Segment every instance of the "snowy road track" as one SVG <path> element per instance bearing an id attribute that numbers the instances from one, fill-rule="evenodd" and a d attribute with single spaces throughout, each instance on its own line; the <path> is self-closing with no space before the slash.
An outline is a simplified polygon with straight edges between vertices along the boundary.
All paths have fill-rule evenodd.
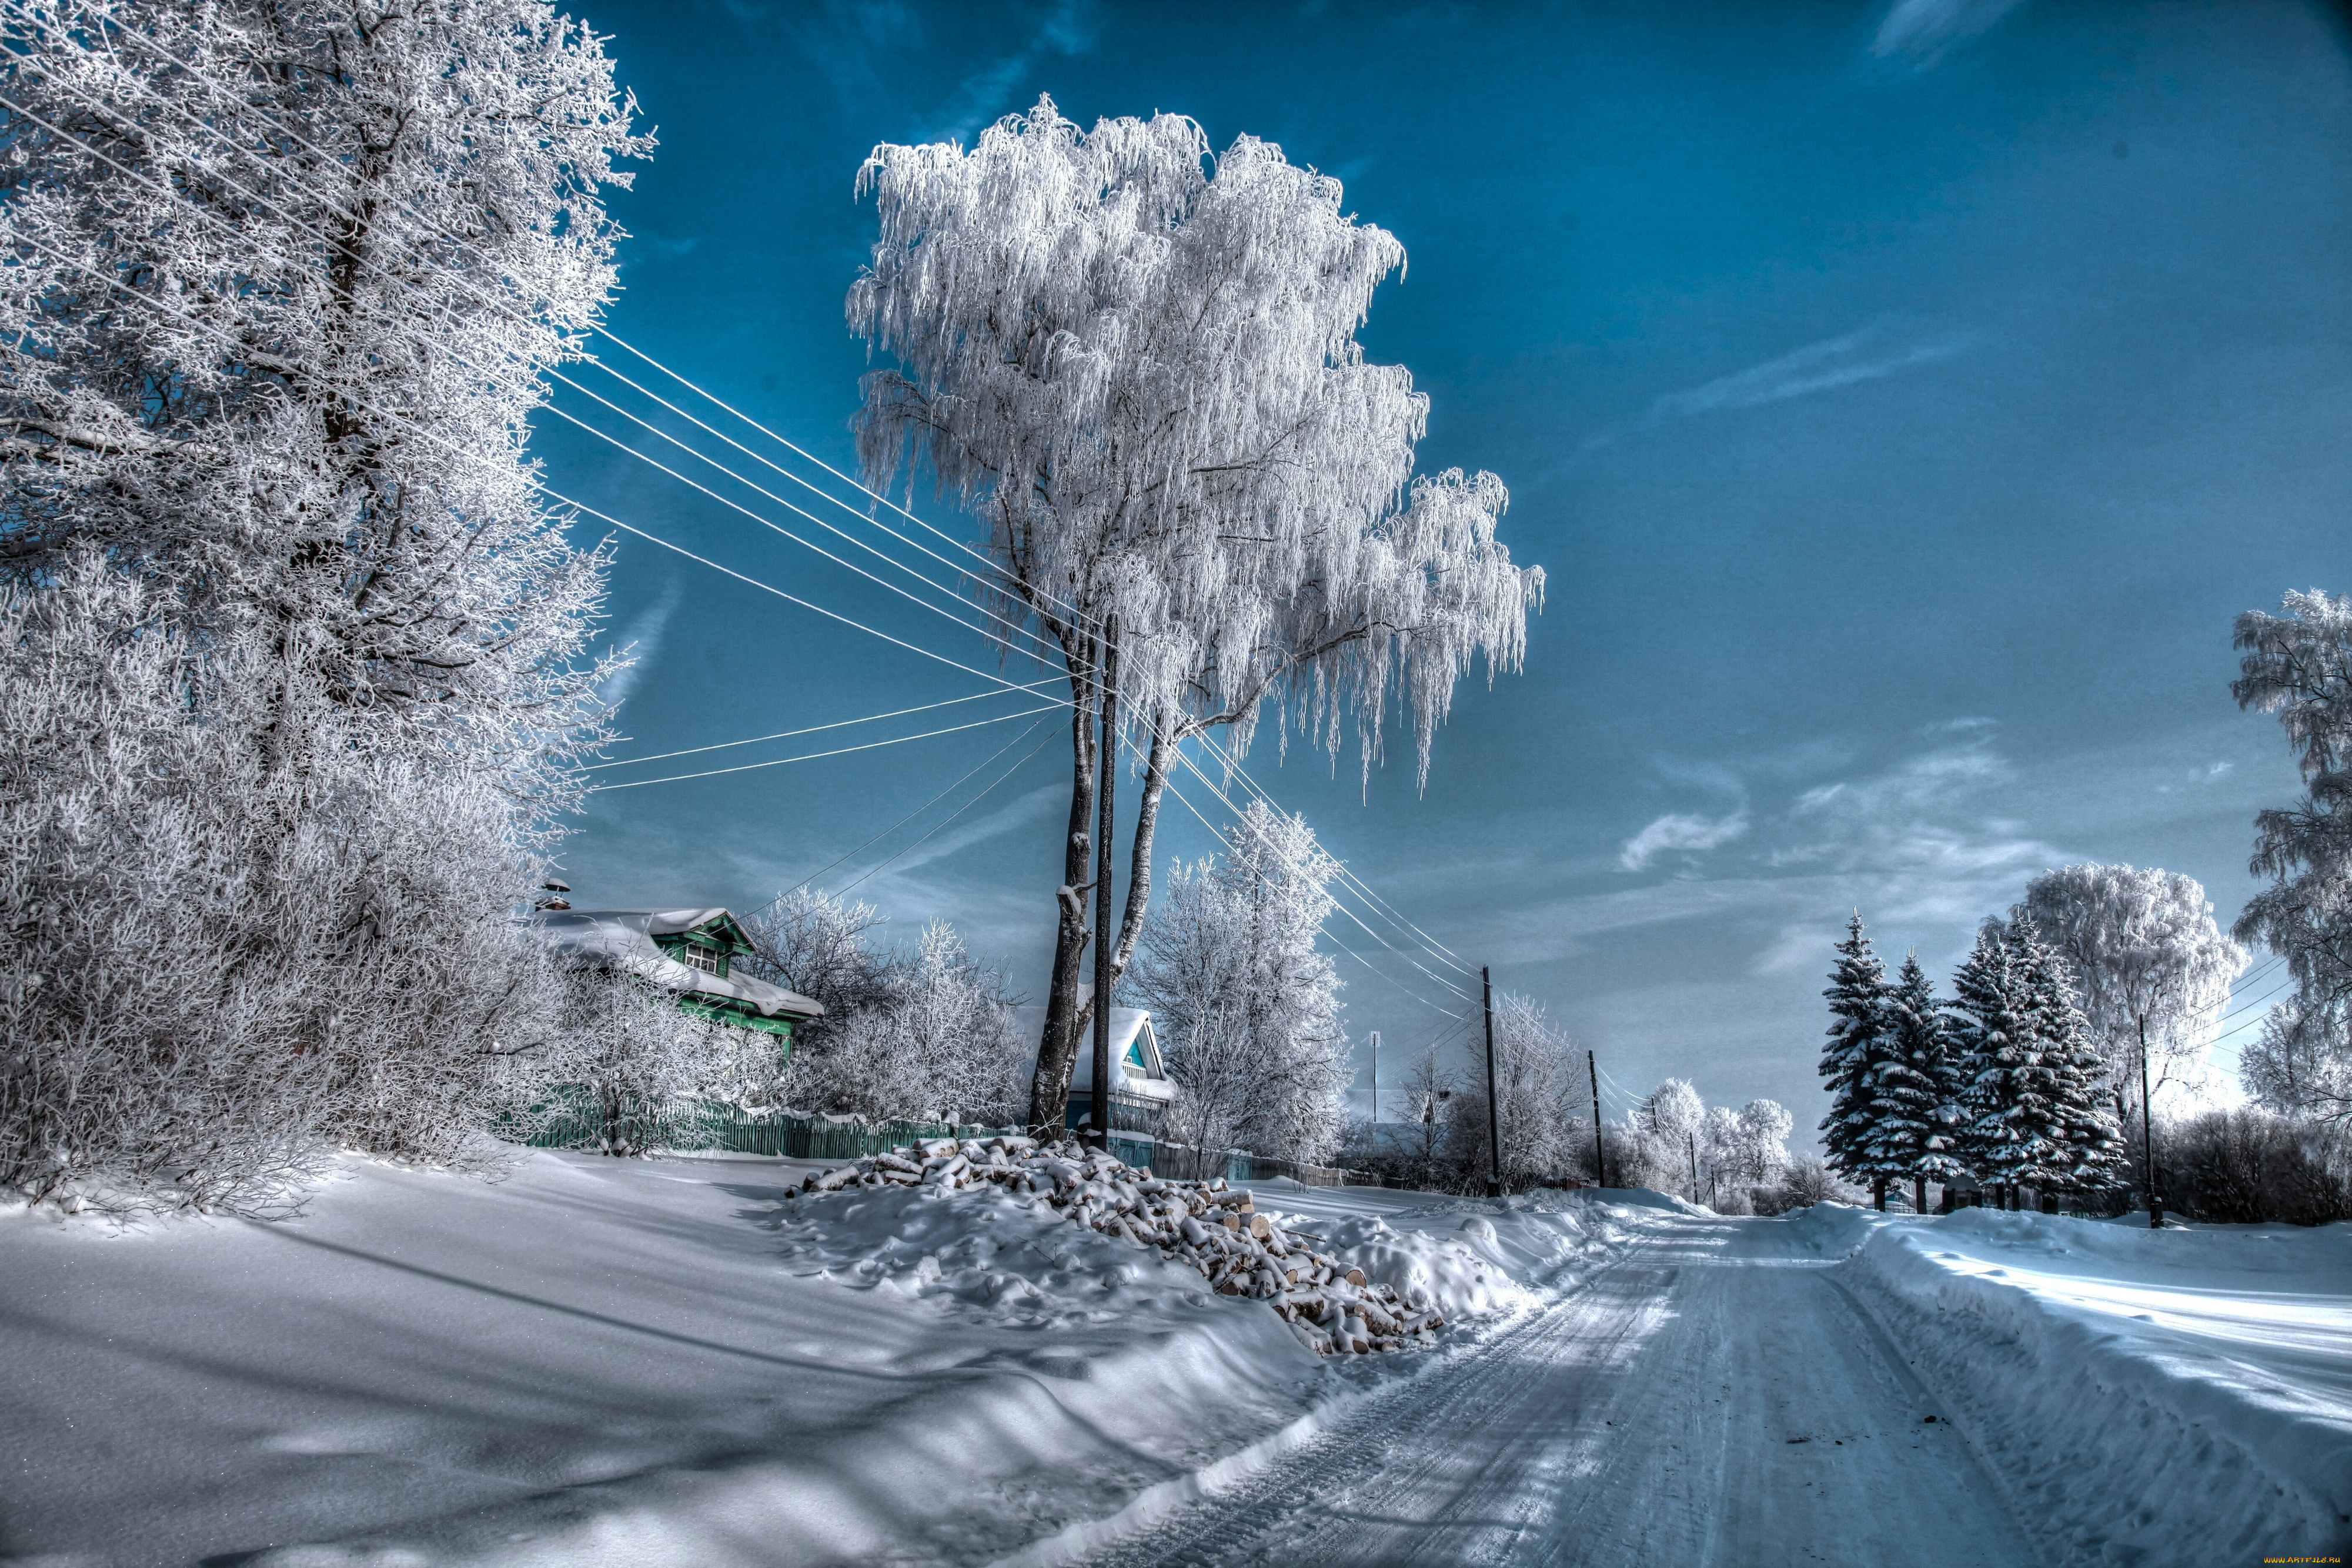
<path id="1" fill-rule="evenodd" d="M 2000 1501 L 2001 1489 L 1878 1329 L 1781 1224 L 1680 1216 L 1660 1221 L 1626 1258 L 1572 1296 L 1426 1375 L 1368 1399 L 1306 1448 L 1088 1560 L 1106 1568 L 1147 1564 L 1297 1563 L 1657 1563 L 1712 1565 L 1956 1563 L 1999 1568 L 2041 1561 Z"/>

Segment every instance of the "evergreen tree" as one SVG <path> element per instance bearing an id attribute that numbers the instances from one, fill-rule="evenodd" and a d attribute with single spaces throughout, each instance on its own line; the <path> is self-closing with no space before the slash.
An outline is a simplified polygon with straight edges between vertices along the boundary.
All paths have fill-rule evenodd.
<path id="1" fill-rule="evenodd" d="M 1959 1087 L 1948 1059 L 1946 1033 L 1929 980 L 1914 954 L 1907 955 L 1887 999 L 1887 1029 L 1884 1054 L 1876 1063 L 1869 1088 L 1869 1140 L 1864 1157 L 1874 1182 L 1906 1179 L 1913 1183 L 1915 1209 L 1925 1212 L 1928 1180 L 1944 1180 L 1964 1169 L 1954 1151 L 1960 1117 Z"/>
<path id="2" fill-rule="evenodd" d="M 2082 1021 L 2063 992 L 2063 975 L 2029 917 L 2006 930 L 1989 921 L 1956 978 L 1958 1029 L 1964 1056 L 1965 1100 L 1964 1153 L 1978 1175 L 2003 1189 L 2011 1207 L 2021 1186 L 2051 1186 L 2063 1184 L 2073 1166 L 2066 1151 L 2067 1112 L 2055 1055 L 2072 1056 L 2081 1047 Z M 2070 1014 L 2074 1040 L 2053 1043 Z"/>
<path id="3" fill-rule="evenodd" d="M 1946 1009 L 1950 1041 L 1957 1059 L 1962 1115 L 1958 1130 L 1960 1158 L 1978 1177 L 2006 1193 L 2017 1178 L 2020 1161 L 2013 1114 L 2021 1092 L 2020 1079 L 2031 1029 L 2026 1000 L 2021 994 L 2011 947 L 1990 922 L 1979 931 L 1970 955 L 1954 974 L 1954 998 Z"/>
<path id="4" fill-rule="evenodd" d="M 1853 1177 L 1871 1176 L 1872 1096 L 1876 1067 L 1886 1052 L 1889 995 L 1883 965 L 1872 949 L 1857 910 L 1850 921 L 1847 939 L 1836 945 L 1837 958 L 1825 993 L 1833 1018 L 1820 1070 L 1833 1103 L 1821 1125 L 1829 1165 Z M 1874 1188 L 1883 1202 L 1884 1177 L 1874 1178 Z"/>
<path id="5" fill-rule="evenodd" d="M 2075 999 L 2075 987 L 2064 957 L 2042 938 L 2036 924 L 2029 916 L 2014 922 L 2011 938 L 2032 1001 L 2038 1055 L 2037 1080 L 2047 1084 L 2053 1154 L 2034 1179 L 2052 1187 L 2079 1191 L 2103 1185 L 2123 1155 L 2113 1106 L 2102 1090 L 2106 1063 Z"/>

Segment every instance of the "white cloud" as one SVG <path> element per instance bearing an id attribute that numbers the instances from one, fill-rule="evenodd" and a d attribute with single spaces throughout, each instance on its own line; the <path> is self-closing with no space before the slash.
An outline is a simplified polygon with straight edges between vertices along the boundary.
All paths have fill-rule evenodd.
<path id="1" fill-rule="evenodd" d="M 1039 63 L 1048 56 L 1066 58 L 1087 53 L 1093 42 L 1088 7 L 1080 0 L 1059 0 L 1044 23 L 1018 52 L 995 59 L 967 77 L 952 95 L 945 121 L 931 139 L 968 142 L 976 132 L 1005 113 L 1028 108 L 1011 98 Z"/>
<path id="2" fill-rule="evenodd" d="M 1872 54 L 1882 58 L 1900 55 L 1924 69 L 1937 63 L 1955 44 L 1985 32 L 2020 5 L 2022 0 L 1896 0 L 1885 16 L 1871 47 Z"/>
<path id="3" fill-rule="evenodd" d="M 1660 853 L 1705 852 L 1738 838 L 1748 830 L 1745 812 L 1713 819 L 1691 814 L 1669 814 L 1657 818 L 1626 841 L 1619 858 L 1621 866 L 1629 873 L 1643 870 Z"/>
<path id="4" fill-rule="evenodd" d="M 667 629 L 681 600 L 681 589 L 673 578 L 655 603 L 630 623 L 617 647 L 630 655 L 632 662 L 608 679 L 599 695 L 604 702 L 617 706 L 626 698 L 661 650 Z"/>
<path id="5" fill-rule="evenodd" d="M 1910 367 L 1940 361 L 1961 351 L 1967 345 L 1962 338 L 1949 337 L 1903 346 L 1878 347 L 1884 333 L 1876 324 L 1859 330 L 1803 347 L 1780 357 L 1686 391 L 1662 395 L 1654 405 L 1654 415 L 1687 415 L 1759 405 L 1882 378 Z"/>

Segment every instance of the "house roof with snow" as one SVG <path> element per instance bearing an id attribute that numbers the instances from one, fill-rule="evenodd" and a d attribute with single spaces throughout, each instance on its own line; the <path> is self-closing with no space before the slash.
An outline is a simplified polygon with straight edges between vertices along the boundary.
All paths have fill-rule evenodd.
<path id="1" fill-rule="evenodd" d="M 789 1034 L 791 1021 L 821 1018 L 824 1009 L 813 999 L 757 977 L 732 973 L 733 958 L 751 950 L 751 942 L 731 913 L 721 907 L 656 910 L 543 910 L 535 917 L 552 946 L 580 961 L 625 970 L 677 995 L 691 1010 L 740 1025 Z"/>
<path id="2" fill-rule="evenodd" d="M 1173 1098 L 1176 1085 L 1169 1079 L 1149 1012 L 1143 1009 L 1112 1007 L 1110 1041 L 1113 1055 L 1112 1092 L 1163 1104 Z M 1093 1040 L 1090 1024 L 1079 1045 L 1070 1086 L 1073 1100 L 1092 1092 Z M 1041 1046 L 1047 1009 L 1043 1007 L 1025 1007 L 1014 1009 L 1019 1025 L 1027 1039 Z M 1088 988 L 1081 985 L 1081 998 L 1090 995 Z"/>

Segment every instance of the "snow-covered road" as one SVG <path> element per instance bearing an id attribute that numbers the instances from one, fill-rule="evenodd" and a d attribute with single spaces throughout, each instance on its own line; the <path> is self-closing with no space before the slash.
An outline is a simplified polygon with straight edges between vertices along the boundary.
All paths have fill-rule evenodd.
<path id="1" fill-rule="evenodd" d="M 1371 1395 L 1307 1447 L 1089 1559 L 1100 1564 L 1310 1563 L 1798 1564 L 1965 1562 L 1989 1568 L 2041 1561 L 2002 1503 L 2002 1489 L 1876 1325 L 1789 1225 L 1675 1214 L 1659 1218 L 1622 1260 L 1567 1298 L 1423 1375 Z"/>

